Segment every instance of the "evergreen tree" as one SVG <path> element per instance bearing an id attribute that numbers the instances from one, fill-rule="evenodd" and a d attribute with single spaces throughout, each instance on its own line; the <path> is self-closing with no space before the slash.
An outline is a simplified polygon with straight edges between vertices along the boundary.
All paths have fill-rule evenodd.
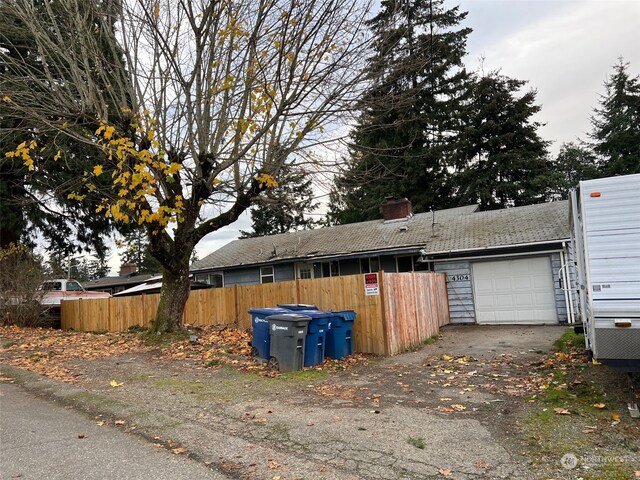
<path id="1" fill-rule="evenodd" d="M 311 178 L 307 176 L 303 170 L 295 168 L 291 165 L 285 165 L 277 178 L 278 187 L 262 193 L 255 207 L 251 208 L 252 232 L 241 231 L 241 238 L 255 237 L 288 232 L 303 229 L 311 229 L 317 223 L 306 215 L 319 205 L 314 201 Z"/>
<path id="2" fill-rule="evenodd" d="M 599 158 L 602 176 L 610 176 L 640 173 L 640 75 L 631 77 L 628 71 L 629 64 L 620 59 L 618 64 L 614 66 L 614 72 L 604 85 L 606 92 L 600 99 L 600 107 L 595 109 L 592 119 L 593 130 L 590 136 L 593 142 L 593 150 Z"/>
<path id="3" fill-rule="evenodd" d="M 457 197 L 461 204 L 478 203 L 484 210 L 542 202 L 550 197 L 555 178 L 552 166 L 547 157 L 547 143 L 539 137 L 537 131 L 541 124 L 530 118 L 541 109 L 535 102 L 536 91 L 530 90 L 518 97 L 518 92 L 526 82 L 518 80 L 494 72 L 475 79 L 471 91 L 471 97 L 463 113 L 464 125 L 454 158 L 457 165 Z"/>
<path id="4" fill-rule="evenodd" d="M 596 178 L 600 177 L 597 161 L 593 152 L 589 149 L 572 142 L 561 144 L 559 153 L 554 163 L 554 171 L 557 177 L 556 183 L 557 189 L 555 197 L 563 199 L 568 198 L 569 190 L 576 187 L 580 181 Z"/>
<path id="5" fill-rule="evenodd" d="M 148 274 L 159 273 L 163 270 L 161 264 L 150 254 L 148 237 L 142 228 L 134 228 L 123 235 L 122 245 L 126 248 L 121 257 L 122 262 L 134 263 L 137 267 L 137 274 Z"/>
<path id="6" fill-rule="evenodd" d="M 347 223 L 380 218 L 379 208 L 386 196 L 409 197 L 416 212 L 445 207 L 450 204 L 446 158 L 458 128 L 457 118 L 467 87 L 468 73 L 463 69 L 462 59 L 466 53 L 466 40 L 472 29 L 458 27 L 467 14 L 456 7 L 446 9 L 444 0 L 388 0 L 382 2 L 380 13 L 368 23 L 376 38 L 373 55 L 368 61 L 370 85 L 360 102 L 361 116 L 351 135 L 350 158 L 346 169 L 336 177 L 336 185 L 332 192 L 329 219 L 330 223 Z"/>
<path id="7" fill-rule="evenodd" d="M 83 173 L 91 172 L 93 167 L 103 161 L 105 155 L 96 145 L 66 136 L 49 133 L 13 107 L 21 95 L 31 89 L 38 90 L 41 95 L 56 95 L 54 82 L 49 79 L 65 66 L 45 69 L 30 29 L 14 15 L 8 4 L 0 4 L 0 92 L 11 92 L 12 97 L 3 94 L 0 99 L 0 209 L 0 246 L 19 240 L 28 242 L 40 234 L 56 250 L 63 250 L 67 253 L 92 249 L 103 255 L 106 251 L 104 237 L 113 227 L 113 221 L 95 212 L 100 200 L 99 194 L 90 194 L 84 204 L 67 197 L 68 188 L 82 184 Z M 41 15 L 48 7 L 70 28 L 58 34 L 67 36 L 74 35 L 73 22 L 78 19 L 68 12 L 66 3 L 59 0 L 36 0 L 33 5 L 34 16 Z M 63 61 L 87 62 L 93 70 L 107 72 L 118 70 L 113 67 L 121 62 L 121 53 L 105 46 L 105 57 L 101 65 L 90 58 L 85 58 L 81 52 L 68 52 Z M 91 10 L 87 2 L 81 6 L 93 12 L 100 11 L 102 16 L 79 15 L 93 25 L 93 31 L 99 40 L 106 29 L 114 29 L 113 22 L 106 7 L 101 10 Z M 13 150 L 19 143 L 37 141 L 39 152 L 30 168 L 25 165 L 23 159 L 6 156 L 7 151 Z M 47 122 L 62 129 L 69 127 L 92 128 L 87 123 L 88 119 L 80 117 L 66 118 L 51 116 Z M 104 96 L 108 97 L 110 73 L 91 79 L 100 83 Z M 117 115 L 121 108 L 113 108 L 115 115 L 114 122 L 128 122 Z M 15 69 L 16 58 L 24 62 L 20 70 Z M 77 101 L 81 102 L 81 92 L 77 91 Z M 101 0 L 91 0 L 101 5 Z M 46 162 L 47 168 L 40 168 Z"/>

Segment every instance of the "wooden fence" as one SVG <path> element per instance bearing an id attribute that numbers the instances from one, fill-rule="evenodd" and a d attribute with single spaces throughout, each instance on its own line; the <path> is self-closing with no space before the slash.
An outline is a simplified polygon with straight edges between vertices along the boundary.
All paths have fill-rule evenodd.
<path id="1" fill-rule="evenodd" d="M 191 292 L 183 317 L 183 323 L 198 326 L 222 324 L 251 328 L 251 318 L 247 311 L 252 308 L 272 307 L 279 303 L 301 303 L 314 304 L 324 310 L 354 310 L 357 316 L 354 326 L 354 351 L 390 355 L 397 354 L 437 334 L 441 326 L 450 322 L 445 274 L 430 272 L 390 273 L 379 272 L 377 290 L 365 292 L 365 275 L 355 275 L 274 283 L 199 290 Z M 123 331 L 132 326 L 148 326 L 155 316 L 159 294 L 89 300 L 63 301 L 61 311 L 61 328 L 83 331 Z"/>

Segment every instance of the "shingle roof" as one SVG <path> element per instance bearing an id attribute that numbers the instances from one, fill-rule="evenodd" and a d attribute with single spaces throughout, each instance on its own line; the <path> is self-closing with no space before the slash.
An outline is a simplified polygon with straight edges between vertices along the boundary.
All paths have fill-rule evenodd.
<path id="1" fill-rule="evenodd" d="M 112 277 L 104 277 L 88 282 L 83 282 L 83 286 L 87 289 L 121 286 L 123 286 L 143 283 L 159 274 L 135 274 L 137 275 Z"/>
<path id="2" fill-rule="evenodd" d="M 387 222 L 377 220 L 254 238 L 235 240 L 215 251 L 192 266 L 191 270 L 199 270 L 256 264 L 289 259 L 302 259 L 319 257 L 356 255 L 361 253 L 408 248 L 424 249 L 431 254 L 479 250 L 496 247 L 561 241 L 569 238 L 568 201 L 553 202 L 478 213 L 476 205 L 418 214 L 407 219 Z"/>

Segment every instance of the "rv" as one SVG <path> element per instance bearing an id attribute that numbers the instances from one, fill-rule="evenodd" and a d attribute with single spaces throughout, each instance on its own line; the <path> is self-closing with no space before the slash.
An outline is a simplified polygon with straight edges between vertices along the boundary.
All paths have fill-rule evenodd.
<path id="1" fill-rule="evenodd" d="M 586 348 L 589 355 L 604 364 L 631 372 L 640 372 L 640 174 L 582 181 L 571 193 L 570 212 L 573 252 L 577 270 L 579 309 L 584 328 Z"/>

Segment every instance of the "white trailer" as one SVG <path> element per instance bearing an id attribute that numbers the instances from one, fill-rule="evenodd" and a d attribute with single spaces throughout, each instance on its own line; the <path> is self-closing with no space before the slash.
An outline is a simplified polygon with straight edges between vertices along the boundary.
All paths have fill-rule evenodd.
<path id="1" fill-rule="evenodd" d="M 582 181 L 571 193 L 571 206 L 570 215 L 574 256 L 577 268 L 579 310 L 584 326 L 586 347 L 589 354 L 602 363 L 631 372 L 640 370 L 640 174 Z"/>

